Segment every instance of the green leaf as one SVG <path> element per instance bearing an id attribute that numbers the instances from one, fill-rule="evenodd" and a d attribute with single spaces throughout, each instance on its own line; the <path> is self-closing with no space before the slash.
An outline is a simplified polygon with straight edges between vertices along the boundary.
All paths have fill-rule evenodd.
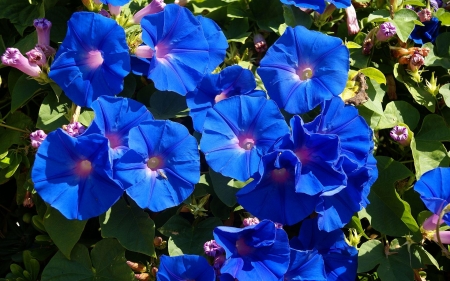
<path id="1" fill-rule="evenodd" d="M 388 103 L 384 112 L 384 116 L 381 118 L 380 122 L 377 127 L 378 131 L 380 129 L 391 128 L 402 123 L 407 124 L 410 130 L 414 130 L 419 122 L 420 116 L 419 111 L 407 102 L 403 101 L 393 101 Z"/>
<path id="2" fill-rule="evenodd" d="M 421 246 L 416 246 L 416 248 L 418 252 L 419 253 L 423 264 L 426 265 L 431 265 L 435 266 L 439 271 L 440 267 L 439 264 L 433 256 Z"/>
<path id="3" fill-rule="evenodd" d="M 56 43 L 61 43 L 65 37 L 67 32 L 67 22 L 70 18 L 71 14 L 70 10 L 65 7 L 61 5 L 57 5 L 47 10 L 46 15 L 47 19 L 52 22 L 52 27 L 50 35 L 50 40 Z M 47 4 L 47 0 L 43 1 Z"/>
<path id="4" fill-rule="evenodd" d="M 252 1 L 249 3 L 249 7 L 253 15 L 254 19 L 257 23 L 260 29 L 264 29 L 262 30 L 277 32 L 280 25 L 284 23 L 283 10 L 282 6 L 278 0 L 260 0 L 256 1 Z"/>
<path id="5" fill-rule="evenodd" d="M 358 234 L 359 234 L 363 235 L 366 239 L 370 239 L 365 233 L 363 228 L 359 217 L 355 215 L 353 215 L 350 222 L 344 227 L 347 228 L 353 228 L 357 230 Z"/>
<path id="6" fill-rule="evenodd" d="M 59 102 L 55 94 L 49 93 L 44 99 L 39 110 L 39 113 L 37 122 L 36 127 L 40 129 L 47 130 L 51 131 L 61 127 L 64 125 L 69 123 L 69 121 L 66 117 L 70 109 L 71 101 L 63 94 L 59 97 Z"/>
<path id="7" fill-rule="evenodd" d="M 436 12 L 436 16 L 441 23 L 442 25 L 446 26 L 450 26 L 450 13 L 448 12 L 443 8 L 439 8 Z"/>
<path id="8" fill-rule="evenodd" d="M 136 88 L 136 80 L 135 76 L 131 73 L 125 77 L 124 80 L 124 84 L 122 92 L 117 96 L 123 97 L 130 98 L 133 96 Z"/>
<path id="9" fill-rule="evenodd" d="M 27 251 L 23 251 L 23 259 L 25 267 L 25 268 L 30 274 L 30 278 L 32 281 L 37 280 L 39 274 L 40 266 L 39 262 L 35 259 L 33 259 L 30 251 L 26 250 Z"/>
<path id="10" fill-rule="evenodd" d="M 388 21 L 390 17 L 390 15 L 389 11 L 384 9 L 380 9 L 375 11 L 369 15 L 367 21 L 370 22 L 381 22 Z"/>
<path id="11" fill-rule="evenodd" d="M 109 214 L 109 218 L 106 218 L 106 214 L 101 215 L 99 218 L 102 236 L 106 238 L 111 237 L 117 238 L 121 245 L 128 250 L 145 254 L 149 256 L 155 256 L 154 244 L 153 242 L 155 234 L 155 226 L 153 220 L 150 219 L 149 215 L 140 208 L 134 201 L 130 200 L 130 205 L 127 205 L 124 199 L 121 199 L 112 206 Z"/>
<path id="12" fill-rule="evenodd" d="M 19 78 L 15 87 L 11 95 L 11 112 L 15 111 L 21 107 L 39 91 L 43 87 L 37 81 L 33 79 L 29 79 L 27 75 L 24 74 Z"/>
<path id="13" fill-rule="evenodd" d="M 413 176 L 410 170 L 400 163 L 388 157 L 380 156 L 376 157 L 379 176 L 377 180 L 372 187 L 368 198 L 371 203 L 367 207 L 367 212 L 372 218 L 371 224 L 374 228 L 382 233 L 393 236 L 402 236 L 411 233 L 415 234 L 419 232 L 419 228 L 411 213 L 411 209 L 408 203 L 400 198 L 396 190 L 394 185 L 397 181 Z"/>
<path id="14" fill-rule="evenodd" d="M 371 79 L 375 80 L 378 84 L 386 84 L 386 79 L 384 74 L 379 70 L 375 68 L 371 67 L 367 67 L 367 68 L 360 69 L 359 72 L 363 73 L 363 74 Z"/>
<path id="15" fill-rule="evenodd" d="M 166 91 L 157 91 L 152 94 L 150 101 L 150 107 L 149 109 L 153 115 L 155 119 L 168 119 L 178 117 L 183 117 L 188 115 L 188 110 L 185 97 L 182 96 L 174 92 Z"/>
<path id="16" fill-rule="evenodd" d="M 28 134 L 19 131 L 6 128 L 0 127 L 0 153 L 3 153 L 8 150 L 11 146 L 15 144 L 20 145 L 24 145 L 29 143 Z M 22 112 L 16 111 L 7 117 L 5 121 L 6 125 L 23 130 L 29 130 L 32 126 L 32 122 L 30 118 Z"/>
<path id="17" fill-rule="evenodd" d="M 33 20 L 39 18 L 43 18 L 45 14 L 44 10 L 44 6 L 42 2 L 35 5 L 30 5 L 30 2 L 26 0 L 2 0 L 0 3 L 0 19 L 3 18 L 9 19 L 11 23 L 15 26 L 20 35 L 23 35 L 23 31 L 29 26 L 33 25 Z"/>
<path id="18" fill-rule="evenodd" d="M 407 0 L 403 2 L 403 5 L 410 5 L 420 7 L 425 7 L 426 5 L 423 1 L 419 0 Z"/>
<path id="19" fill-rule="evenodd" d="M 90 110 L 86 109 L 82 111 L 79 117 L 78 121 L 84 125 L 84 126 L 88 127 L 91 123 L 94 118 L 95 115 L 93 110 Z"/>
<path id="20" fill-rule="evenodd" d="M 311 15 L 304 12 L 296 7 L 292 5 L 283 5 L 283 14 L 285 21 L 285 23 L 289 26 L 294 27 L 300 25 L 305 27 L 309 29 L 311 26 L 313 22 Z"/>
<path id="21" fill-rule="evenodd" d="M 13 153 L 10 157 L 10 165 L 1 172 L 5 172 L 4 177 L 7 178 L 11 178 L 14 174 L 18 168 L 22 160 L 22 155 L 17 153 Z"/>
<path id="22" fill-rule="evenodd" d="M 57 210 L 51 207 L 48 207 L 43 220 L 43 224 L 48 234 L 54 243 L 58 248 L 64 255 L 65 257 L 70 258 L 71 252 L 73 248 L 80 238 L 86 224 L 87 220 L 70 220 L 66 218 Z"/>
<path id="23" fill-rule="evenodd" d="M 370 271 L 377 265 L 381 263 L 386 258 L 384 254 L 384 245 L 380 241 L 376 240 L 369 240 L 362 244 L 359 249 L 358 256 L 358 267 L 357 272 L 362 273 Z"/>
<path id="24" fill-rule="evenodd" d="M 60 280 L 71 281 L 108 281 L 112 280 L 121 281 L 131 281 L 135 280 L 134 274 L 126 264 L 125 251 L 117 241 L 113 239 L 104 239 L 97 243 L 91 253 L 92 263 L 88 250 L 85 246 L 78 244 L 73 249 L 69 261 L 59 250 L 46 266 L 42 274 L 42 281 L 56 281 Z"/>
<path id="25" fill-rule="evenodd" d="M 422 126 L 418 134 L 414 135 L 416 140 L 431 141 L 450 141 L 450 128 L 446 125 L 445 121 L 441 116 L 434 114 L 430 114 L 425 117 L 423 121 Z"/>
<path id="26" fill-rule="evenodd" d="M 247 18 L 248 16 L 248 14 L 245 7 L 246 4 L 242 1 L 238 1 L 240 2 L 234 2 L 227 5 L 227 17 L 230 18 Z"/>
<path id="27" fill-rule="evenodd" d="M 38 32 L 34 31 L 33 32 L 24 37 L 12 46 L 20 50 L 22 54 L 24 54 L 35 47 L 37 40 L 37 33 Z"/>
<path id="28" fill-rule="evenodd" d="M 158 229 L 164 236 L 170 237 L 168 245 L 170 255 L 191 254 L 204 255 L 203 246 L 206 241 L 213 239 L 213 231 L 215 227 L 222 225 L 221 219 L 214 217 L 208 218 L 193 226 L 185 219 L 178 215 L 175 215 L 168 220 L 162 227 Z"/>
<path id="29" fill-rule="evenodd" d="M 356 49 L 354 48 L 358 49 L 362 48 L 362 46 L 356 43 L 351 41 L 347 41 L 345 44 L 348 49 Z"/>
<path id="30" fill-rule="evenodd" d="M 233 18 L 224 33 L 226 37 L 228 42 L 234 42 L 245 43 L 246 39 L 250 36 L 251 32 L 248 32 L 249 27 L 248 20 L 247 18 Z"/>
<path id="31" fill-rule="evenodd" d="M 447 83 L 440 87 L 439 92 L 439 94 L 441 94 L 447 107 L 450 107 L 450 83 Z"/>
<path id="32" fill-rule="evenodd" d="M 417 15 L 414 11 L 407 9 L 402 9 L 397 11 L 394 15 L 394 19 L 390 21 L 395 25 L 397 31 L 397 35 L 401 41 L 406 42 L 407 42 L 409 36 L 413 30 L 414 30 L 415 26 L 414 20 L 418 20 L 418 16 Z"/>
<path id="33" fill-rule="evenodd" d="M 413 138 L 410 145 L 412 152 L 414 160 L 414 164 L 416 172 L 416 178 L 419 179 L 424 173 L 437 167 L 448 167 L 450 160 L 447 154 L 447 150 L 441 142 L 437 141 L 426 141 L 418 139 Z"/>
<path id="34" fill-rule="evenodd" d="M 437 55 L 439 57 L 445 57 L 449 58 L 450 56 L 450 32 L 443 32 L 438 35 L 435 42 L 435 55 Z"/>
<path id="35" fill-rule="evenodd" d="M 235 194 L 239 191 L 239 188 L 236 188 L 235 183 L 239 181 L 226 177 L 210 169 L 210 175 L 214 191 L 221 201 L 225 204 L 230 207 L 234 206 L 237 203 Z"/>

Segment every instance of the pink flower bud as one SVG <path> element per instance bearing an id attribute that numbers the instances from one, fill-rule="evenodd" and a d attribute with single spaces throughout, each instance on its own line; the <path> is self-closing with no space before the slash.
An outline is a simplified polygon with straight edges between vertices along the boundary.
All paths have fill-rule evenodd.
<path id="1" fill-rule="evenodd" d="M 134 15 L 133 19 L 135 23 L 140 23 L 141 19 L 145 16 L 151 14 L 157 13 L 163 10 L 166 5 L 164 2 L 164 0 L 152 0 L 152 2 L 145 7 L 139 11 Z"/>
<path id="2" fill-rule="evenodd" d="M 416 14 L 419 16 L 419 20 L 422 22 L 426 22 L 431 20 L 432 16 L 432 14 L 430 10 L 428 9 L 423 9 Z"/>
<path id="3" fill-rule="evenodd" d="M 214 240 L 206 241 L 203 247 L 206 255 L 213 257 L 215 257 L 224 253 L 224 249 Z"/>
<path id="4" fill-rule="evenodd" d="M 71 123 L 65 126 L 63 126 L 63 128 L 67 133 L 73 137 L 76 137 L 84 133 L 85 129 L 85 128 L 82 124 L 78 122 L 73 122 L 75 123 Z"/>
<path id="5" fill-rule="evenodd" d="M 417 71 L 424 63 L 424 58 L 420 53 L 416 52 L 415 52 L 410 59 L 408 67 L 411 71 Z"/>
<path id="6" fill-rule="evenodd" d="M 262 34 L 258 33 L 254 35 L 253 42 L 254 42 L 255 50 L 260 53 L 267 51 L 268 47 L 265 39 Z"/>
<path id="7" fill-rule="evenodd" d="M 99 11 L 98 14 L 99 14 L 105 17 L 110 18 L 110 14 L 105 10 L 103 9 Z"/>
<path id="8" fill-rule="evenodd" d="M 47 60 L 46 56 L 43 51 L 40 47 L 36 47 L 25 54 L 27 55 L 30 64 L 36 64 L 40 66 L 41 66 L 45 65 Z"/>
<path id="9" fill-rule="evenodd" d="M 381 24 L 378 31 L 376 35 L 378 41 L 385 41 L 387 40 L 396 34 L 396 28 L 393 24 L 389 22 L 384 22 L 386 23 Z"/>
<path id="10" fill-rule="evenodd" d="M 37 148 L 38 148 L 45 139 L 47 136 L 43 130 L 39 130 L 35 131 L 30 134 L 30 138 L 32 147 Z"/>
<path id="11" fill-rule="evenodd" d="M 5 52 L 1 58 L 2 62 L 4 65 L 14 67 L 20 70 L 26 74 L 32 77 L 38 77 L 40 74 L 41 70 L 39 66 L 35 64 L 31 64 L 28 60 L 28 59 L 23 56 L 18 49 L 14 48 L 7 48 Z"/>
<path id="12" fill-rule="evenodd" d="M 42 19 L 35 19 L 33 23 L 34 27 L 36 28 L 38 40 L 38 44 L 41 45 L 50 45 L 50 31 L 52 26 L 51 22 L 44 18 L 40 18 Z"/>
<path id="13" fill-rule="evenodd" d="M 260 222 L 258 218 L 256 217 L 252 217 L 254 218 L 245 218 L 243 221 L 243 225 L 246 226 L 255 225 L 259 223 Z"/>
<path id="14" fill-rule="evenodd" d="M 399 126 L 399 125 L 393 128 L 390 133 L 391 138 L 396 141 L 401 145 L 404 146 L 408 146 L 410 143 L 410 139 L 408 136 L 408 128 L 403 126 Z"/>
<path id="15" fill-rule="evenodd" d="M 112 4 L 108 4 L 110 14 L 114 16 L 116 16 L 120 15 L 121 10 L 121 6 L 113 6 Z"/>
<path id="16" fill-rule="evenodd" d="M 450 231 L 440 231 L 439 234 L 441 241 L 444 244 L 450 244 Z M 438 242 L 437 235 L 435 232 L 433 239 L 436 242 Z"/>
<path id="17" fill-rule="evenodd" d="M 347 17 L 347 20 L 348 34 L 351 35 L 357 34 L 360 30 L 356 13 L 355 8 L 352 6 L 354 5 L 351 5 L 345 9 Z"/>

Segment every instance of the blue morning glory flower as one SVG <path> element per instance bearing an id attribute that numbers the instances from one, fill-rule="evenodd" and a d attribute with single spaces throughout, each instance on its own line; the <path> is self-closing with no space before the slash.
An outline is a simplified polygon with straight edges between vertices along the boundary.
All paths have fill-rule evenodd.
<path id="1" fill-rule="evenodd" d="M 284 281 L 304 281 L 308 280 L 313 281 L 327 281 L 327 276 L 325 270 L 324 261 L 322 255 L 319 254 L 317 250 L 309 250 L 303 251 L 290 248 L 290 262 L 288 270 L 284 276 Z"/>
<path id="2" fill-rule="evenodd" d="M 145 16 L 141 21 L 142 31 L 142 39 L 146 45 L 137 48 L 136 55 L 145 58 L 151 58 L 148 76 L 154 82 L 157 89 L 163 91 L 173 91 L 183 95 L 193 90 L 203 77 L 208 66 L 209 60 L 209 45 L 203 31 L 202 25 L 196 17 L 187 9 L 175 4 L 170 4 L 165 7 L 163 11 L 158 13 Z"/>
<path id="3" fill-rule="evenodd" d="M 36 190 L 43 200 L 62 213 L 66 218 L 84 220 L 97 216 L 107 211 L 120 197 L 123 193 L 122 186 L 116 181 L 112 179 L 111 157 L 107 139 L 101 135 L 95 134 L 87 136 L 71 137 L 60 128 L 47 136 L 38 149 L 31 176 Z"/>
<path id="4" fill-rule="evenodd" d="M 153 120 L 153 116 L 144 105 L 132 99 L 117 97 L 102 96 L 92 103 L 92 109 L 94 110 L 95 116 L 91 124 L 83 135 L 94 134 L 101 134 L 107 137 L 110 143 L 110 147 L 114 149 L 123 146 L 128 147 L 128 135 L 130 130 L 138 125 L 142 122 L 149 120 Z"/>
<path id="5" fill-rule="evenodd" d="M 450 178 L 450 168 L 446 168 L 438 167 L 423 174 L 418 181 L 414 184 L 414 190 L 420 194 L 421 198 L 425 205 L 429 210 L 435 214 L 440 215 L 443 209 L 447 207 L 448 204 L 450 204 L 450 188 L 448 188 L 448 182 Z M 450 213 L 446 213 L 443 217 L 443 219 L 447 225 L 450 225 Z"/>
<path id="6" fill-rule="evenodd" d="M 241 229 L 232 227 L 216 227 L 214 231 L 214 237 L 217 243 L 225 249 L 227 259 L 220 271 L 223 274 L 228 274 L 241 281 L 255 280 L 278 281 L 287 271 L 289 264 L 290 249 L 287 235 L 283 229 L 276 228 L 274 223 L 268 220 L 264 220 L 257 224 L 245 227 Z"/>
<path id="7" fill-rule="evenodd" d="M 439 35 L 439 31 L 441 24 L 439 20 L 435 17 L 432 17 L 430 21 L 423 22 L 423 26 L 416 25 L 409 37 L 411 39 L 417 44 L 424 44 L 428 42 L 434 42 L 438 35 Z"/>
<path id="8" fill-rule="evenodd" d="M 130 130 L 128 143 L 130 149 L 114 164 L 114 177 L 120 180 L 126 189 L 127 194 L 142 208 L 147 208 L 156 212 L 178 205 L 183 201 L 193 192 L 195 184 L 200 180 L 200 162 L 197 141 L 183 125 L 170 121 L 154 120 L 144 122 Z"/>
<path id="9" fill-rule="evenodd" d="M 215 273 L 213 268 L 209 264 L 207 260 L 203 257 L 195 255 L 185 255 L 175 256 L 169 257 L 163 254 L 160 258 L 160 263 L 156 277 L 160 281 L 190 280 L 195 281 L 215 281 Z"/>
<path id="10" fill-rule="evenodd" d="M 113 6 L 122 6 L 128 3 L 129 2 L 131 1 L 129 0 L 100 0 L 101 3 L 105 4 L 109 4 Z"/>
<path id="11" fill-rule="evenodd" d="M 227 48 L 228 48 L 228 44 L 227 39 L 219 26 L 212 20 L 208 18 L 201 16 L 197 16 L 197 20 L 201 23 L 205 38 L 207 40 L 209 47 L 209 61 L 208 66 L 206 71 L 207 73 L 211 72 L 221 63 L 222 63 L 225 57 Z"/>
<path id="12" fill-rule="evenodd" d="M 317 227 L 317 219 L 308 219 L 303 222 L 301 227 L 299 236 L 291 239 L 290 243 L 292 248 L 304 251 L 309 250 L 317 250 L 319 254 L 323 257 L 327 277 L 327 281 L 354 281 L 356 277 L 357 268 L 358 252 L 356 248 L 349 246 L 345 240 L 344 233 L 339 229 L 330 232 L 320 231 Z"/>
<path id="13" fill-rule="evenodd" d="M 294 153 L 289 150 L 277 150 L 264 156 L 259 166 L 258 176 L 259 180 L 254 180 L 248 184 L 236 194 L 238 202 L 248 211 L 253 215 L 263 219 L 268 219 L 286 225 L 292 225 L 300 221 L 309 215 L 314 212 L 315 207 L 319 202 L 319 194 L 323 188 L 316 178 L 309 175 L 300 175 L 302 168 L 302 164 Z M 296 189 L 301 189 L 302 193 L 296 192 Z"/>
<path id="14" fill-rule="evenodd" d="M 57 83 L 63 90 L 68 97 L 77 105 L 90 107 L 93 101 L 102 95 L 116 95 L 122 91 L 124 78 L 130 71 L 130 58 L 123 28 L 118 25 L 115 21 L 95 13 L 85 12 L 78 12 L 73 14 L 71 18 L 68 22 L 68 30 L 65 38 L 56 54 L 55 59 L 51 66 L 49 77 Z"/>
<path id="15" fill-rule="evenodd" d="M 326 5 L 325 1 L 319 0 L 279 0 L 283 3 L 287 5 L 293 5 L 300 8 L 305 8 L 312 9 L 316 11 L 321 14 L 324 12 Z M 327 2 L 333 4 L 338 8 L 345 8 L 350 6 L 352 1 L 348 0 L 328 0 L 330 1 L 326 1 Z"/>
<path id="16" fill-rule="evenodd" d="M 203 132 L 203 127 L 208 109 L 209 109 L 216 103 L 224 99 L 235 95 L 266 96 L 263 91 L 254 91 L 256 83 L 253 73 L 249 70 L 245 69 L 238 65 L 233 65 L 224 69 L 218 74 L 207 74 L 198 85 L 196 89 L 186 95 L 186 100 L 187 104 L 190 109 L 189 115 L 193 118 L 194 128 L 197 132 Z"/>
<path id="17" fill-rule="evenodd" d="M 246 181 L 257 171 L 261 157 L 265 154 L 278 138 L 288 133 L 289 129 L 282 115 L 274 102 L 261 97 L 252 97 L 240 95 L 228 98 L 218 103 L 208 111 L 204 125 L 204 129 L 200 143 L 200 148 L 204 153 L 208 164 L 215 171 L 225 176 L 231 177 L 241 181 Z"/>
<path id="18" fill-rule="evenodd" d="M 311 31 L 302 26 L 298 26 L 294 28 L 288 27 L 282 36 L 270 47 L 265 56 L 261 61 L 258 72 L 271 98 L 277 103 L 280 108 L 284 108 L 289 113 L 298 114 L 308 112 L 324 101 L 341 94 L 345 87 L 349 68 L 349 51 L 339 38 L 326 35 L 316 31 Z"/>

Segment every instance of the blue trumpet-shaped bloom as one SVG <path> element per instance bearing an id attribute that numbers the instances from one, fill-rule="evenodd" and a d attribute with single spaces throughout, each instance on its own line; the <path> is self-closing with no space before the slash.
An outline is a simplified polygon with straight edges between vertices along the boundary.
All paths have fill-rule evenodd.
<path id="1" fill-rule="evenodd" d="M 122 186 L 116 181 L 112 179 L 112 171 L 111 156 L 108 141 L 104 136 L 95 134 L 73 138 L 60 129 L 58 129 L 47 136 L 38 149 L 31 176 L 34 183 L 34 187 L 43 200 L 62 213 L 66 218 L 84 220 L 97 216 L 107 211 L 120 197 L 123 193 Z"/>
<path id="2" fill-rule="evenodd" d="M 425 205 L 429 210 L 435 214 L 440 215 L 443 209 L 447 207 L 448 204 L 450 204 L 450 190 L 448 187 L 448 183 L 450 179 L 450 168 L 443 168 L 439 167 L 432 170 L 428 171 L 422 175 L 420 179 L 416 182 L 414 186 L 414 190 L 420 194 L 421 198 Z M 443 217 L 443 219 L 447 225 L 450 225 L 450 213 L 446 213 Z"/>
<path id="3" fill-rule="evenodd" d="M 92 102 L 97 99 L 100 95 L 116 95 L 122 91 L 124 78 L 130 71 L 130 58 L 123 28 L 118 25 L 115 21 L 98 14 L 87 12 L 78 12 L 73 14 L 71 18 L 68 22 L 68 30 L 66 36 L 56 54 L 55 59 L 51 66 L 49 77 L 55 81 L 63 90 L 68 97 L 77 105 L 90 107 Z"/>
<path id="4" fill-rule="evenodd" d="M 345 87 L 349 68 L 349 51 L 339 38 L 326 35 L 316 31 L 311 31 L 300 25 L 294 28 L 288 27 L 282 36 L 270 47 L 265 56 L 261 61 L 258 71 L 270 97 L 277 103 L 280 108 L 284 108 L 289 113 L 298 114 L 308 112 L 324 101 L 341 94 Z"/>
<path id="5" fill-rule="evenodd" d="M 212 20 L 208 18 L 201 16 L 197 16 L 197 20 L 201 23 L 205 38 L 207 40 L 209 47 L 209 60 L 207 69 L 206 73 L 212 72 L 220 63 L 222 63 L 225 57 L 227 48 L 228 48 L 228 44 L 227 39 L 219 26 Z"/>
<path id="6" fill-rule="evenodd" d="M 432 17 L 430 21 L 423 22 L 423 26 L 416 25 L 414 29 L 411 33 L 409 37 L 411 39 L 417 44 L 424 44 L 428 42 L 434 42 L 439 34 L 439 30 L 441 25 L 441 23 L 438 18 L 434 17 Z"/>
<path id="7" fill-rule="evenodd" d="M 215 281 L 215 273 L 213 267 L 210 266 L 207 260 L 203 257 L 195 255 L 185 255 L 175 256 L 169 257 L 163 254 L 160 258 L 160 263 L 157 274 L 157 280 L 164 281 L 186 280 L 201 281 Z"/>
<path id="8" fill-rule="evenodd" d="M 246 181 L 258 170 L 258 166 L 261 158 L 275 142 L 279 138 L 288 133 L 289 129 L 282 115 L 274 102 L 261 97 L 252 97 L 239 95 L 226 99 L 218 103 L 208 111 L 204 125 L 204 129 L 200 143 L 200 147 L 203 152 L 210 167 L 215 171 L 225 176 L 231 177 L 241 181 Z"/>
<path id="9" fill-rule="evenodd" d="M 346 8 L 350 6 L 352 1 L 348 0 L 331 0 L 324 2 L 326 1 L 320 0 L 279 0 L 283 3 L 287 5 L 293 5 L 300 8 L 305 8 L 312 9 L 316 11 L 320 14 L 324 12 L 326 6 L 326 2 L 333 4 L 338 8 Z"/>
<path id="10" fill-rule="evenodd" d="M 91 124 L 83 135 L 94 134 L 101 134 L 108 138 L 110 142 L 110 147 L 114 149 L 123 146 L 128 147 L 129 131 L 144 121 L 153 120 L 153 116 L 152 115 L 143 104 L 131 99 L 118 97 L 109 97 L 105 96 L 100 98 L 92 103 L 92 109 L 94 110 L 95 116 Z"/>
<path id="11" fill-rule="evenodd" d="M 215 24 L 208 19 L 198 19 L 187 9 L 175 4 L 168 4 L 162 12 L 145 16 L 141 21 L 142 31 L 142 38 L 147 47 L 146 52 L 140 52 L 139 56 L 149 59 L 150 64 L 148 72 L 148 78 L 153 80 L 157 89 L 163 91 L 173 91 L 183 95 L 190 91 L 194 90 L 209 68 L 219 63 L 220 57 L 226 55 L 223 51 L 221 32 Z M 212 53 L 210 56 L 210 48 L 208 40 L 215 41 L 216 39 L 220 43 L 216 50 L 211 47 Z"/>
<path id="12" fill-rule="evenodd" d="M 268 220 L 264 220 L 257 224 L 245 227 L 241 229 L 232 227 L 217 227 L 214 231 L 214 237 L 217 243 L 225 249 L 227 259 L 219 272 L 223 274 L 228 274 L 241 281 L 256 280 L 278 281 L 286 272 L 289 266 L 289 262 L 290 250 L 287 235 L 283 229 L 276 228 L 274 223 Z"/>
<path id="13" fill-rule="evenodd" d="M 319 254 L 317 250 L 308 250 L 304 251 L 293 249 L 291 247 L 290 258 L 290 262 L 288 270 L 284 276 L 283 280 L 288 281 L 327 281 L 327 276 L 325 270 L 324 261 L 322 255 Z"/>
<path id="14" fill-rule="evenodd" d="M 319 194 L 322 190 L 320 182 L 314 177 L 307 175 L 301 175 L 302 164 L 293 152 L 289 150 L 277 150 L 264 156 L 259 166 L 258 176 L 259 180 L 255 180 L 248 184 L 237 193 L 238 202 L 248 211 L 259 218 L 268 219 L 286 225 L 292 225 L 300 221 L 309 215 L 314 212 L 315 207 L 319 202 Z M 301 193 L 296 191 L 296 189 L 301 189 Z"/>
<path id="15" fill-rule="evenodd" d="M 204 124 L 207 112 L 214 104 L 226 98 L 237 95 L 261 96 L 265 98 L 265 93 L 262 91 L 254 91 L 256 84 L 253 73 L 249 70 L 245 69 L 238 65 L 234 65 L 224 69 L 218 74 L 207 74 L 202 80 L 194 91 L 190 92 L 186 95 L 186 100 L 187 104 L 190 109 L 189 115 L 193 118 L 194 128 L 197 132 L 203 132 L 203 124 Z"/>
<path id="16" fill-rule="evenodd" d="M 130 130 L 128 144 L 130 149 L 114 165 L 115 177 L 123 183 L 127 193 L 141 208 L 147 208 L 156 212 L 178 205 L 183 201 L 193 192 L 195 184 L 200 180 L 200 162 L 197 141 L 183 125 L 170 121 L 154 120 L 144 122 Z"/>
<path id="17" fill-rule="evenodd" d="M 303 251 L 312 250 L 316 250 L 323 258 L 328 281 L 354 281 L 356 277 L 358 254 L 357 249 L 348 245 L 345 239 L 344 233 L 339 229 L 335 230 L 331 232 L 321 231 L 317 228 L 317 219 L 308 219 L 303 222 L 301 227 L 299 236 L 291 239 L 290 243 L 292 248 Z"/>

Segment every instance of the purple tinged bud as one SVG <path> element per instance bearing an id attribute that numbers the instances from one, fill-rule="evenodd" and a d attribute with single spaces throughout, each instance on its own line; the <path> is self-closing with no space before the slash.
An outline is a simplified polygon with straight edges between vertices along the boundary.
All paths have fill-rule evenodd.
<path id="1" fill-rule="evenodd" d="M 47 136 L 43 130 L 36 130 L 30 134 L 30 138 L 32 147 L 37 148 L 38 148 L 45 139 Z"/>
<path id="2" fill-rule="evenodd" d="M 136 48 L 135 54 L 137 57 L 146 58 L 152 58 L 154 54 L 154 51 L 147 45 L 141 45 Z"/>
<path id="3" fill-rule="evenodd" d="M 86 129 L 82 124 L 78 122 L 74 122 L 67 125 L 63 126 L 63 128 L 70 136 L 75 137 L 79 136 L 79 135 L 83 134 Z"/>
<path id="4" fill-rule="evenodd" d="M 205 254 L 212 257 L 215 257 L 224 253 L 224 249 L 214 240 L 210 240 L 210 241 L 205 242 L 204 246 L 203 246 Z"/>
<path id="5" fill-rule="evenodd" d="M 432 16 L 432 14 L 430 10 L 428 9 L 423 9 L 416 14 L 419 16 L 419 20 L 422 22 L 426 22 L 431 20 Z"/>
<path id="6" fill-rule="evenodd" d="M 133 19 L 135 23 L 140 23 L 141 19 L 145 16 L 151 14 L 157 13 L 163 10 L 166 5 L 164 2 L 164 0 L 153 0 L 152 2 L 145 7 L 139 11 L 134 15 Z"/>
<path id="7" fill-rule="evenodd" d="M 45 45 L 49 46 L 50 44 L 50 32 L 52 25 L 52 23 L 46 19 L 44 18 L 40 18 L 42 19 L 35 19 L 33 23 L 34 27 L 36 28 L 38 40 L 38 44 L 41 45 Z"/>
<path id="8" fill-rule="evenodd" d="M 435 214 L 434 214 L 428 218 L 424 221 L 422 226 L 424 230 L 431 231 L 437 230 L 436 229 L 437 223 L 439 216 Z"/>
<path id="9" fill-rule="evenodd" d="M 112 4 L 108 4 L 110 14 L 113 16 L 119 16 L 121 12 L 121 6 L 113 6 Z"/>
<path id="10" fill-rule="evenodd" d="M 111 17 L 109 13 L 107 12 L 109 11 L 107 11 L 103 9 L 101 10 L 97 13 L 105 17 L 110 18 Z"/>
<path id="11" fill-rule="evenodd" d="M 407 5 L 409 4 L 405 5 L 405 8 L 408 9 L 413 10 L 414 12 L 414 7 L 411 5 Z"/>
<path id="12" fill-rule="evenodd" d="M 256 33 L 254 36 L 253 40 L 255 48 L 256 51 L 260 53 L 267 51 L 268 47 L 265 39 L 263 35 L 259 33 Z"/>
<path id="13" fill-rule="evenodd" d="M 42 66 L 46 63 L 47 59 L 45 54 L 43 50 L 39 47 L 36 47 L 25 54 L 27 55 L 30 64 L 36 64 L 40 66 Z"/>
<path id="14" fill-rule="evenodd" d="M 385 41 L 387 40 L 396 34 L 396 28 L 393 24 L 389 22 L 384 22 L 386 23 L 381 24 L 378 31 L 376 35 L 378 41 Z"/>
<path id="15" fill-rule="evenodd" d="M 415 72 L 416 71 L 423 65 L 424 65 L 424 57 L 420 54 L 417 52 L 415 52 L 410 59 L 408 67 L 410 70 Z"/>
<path id="16" fill-rule="evenodd" d="M 440 239 L 443 244 L 450 244 L 450 231 L 440 231 L 439 233 Z M 435 232 L 433 239 L 433 240 L 437 242 L 437 240 L 438 242 L 437 235 Z"/>
<path id="17" fill-rule="evenodd" d="M 390 135 L 393 140 L 397 141 L 400 145 L 404 146 L 408 146 L 410 144 L 410 140 L 409 136 L 408 129 L 407 127 L 397 125 L 391 130 Z"/>
<path id="18" fill-rule="evenodd" d="M 442 7 L 443 2 L 440 0 L 430 0 L 430 2 L 431 8 L 432 6 L 435 11 L 439 9 L 441 7 Z"/>
<path id="19" fill-rule="evenodd" d="M 246 226 L 255 225 L 259 223 L 260 222 L 258 218 L 256 217 L 252 217 L 254 218 L 245 218 L 243 221 L 243 225 Z"/>
<path id="20" fill-rule="evenodd" d="M 52 47 L 48 45 L 41 45 L 37 44 L 36 47 L 39 47 L 44 53 L 46 57 L 48 57 L 53 56 L 56 52 L 56 50 Z"/>
<path id="21" fill-rule="evenodd" d="M 7 66 L 11 66 L 16 68 L 20 70 L 26 74 L 32 77 L 37 77 L 40 75 L 41 71 L 40 67 L 36 64 L 31 64 L 28 59 L 23 56 L 18 49 L 14 48 L 7 48 L 5 52 L 1 58 L 3 64 Z"/>

